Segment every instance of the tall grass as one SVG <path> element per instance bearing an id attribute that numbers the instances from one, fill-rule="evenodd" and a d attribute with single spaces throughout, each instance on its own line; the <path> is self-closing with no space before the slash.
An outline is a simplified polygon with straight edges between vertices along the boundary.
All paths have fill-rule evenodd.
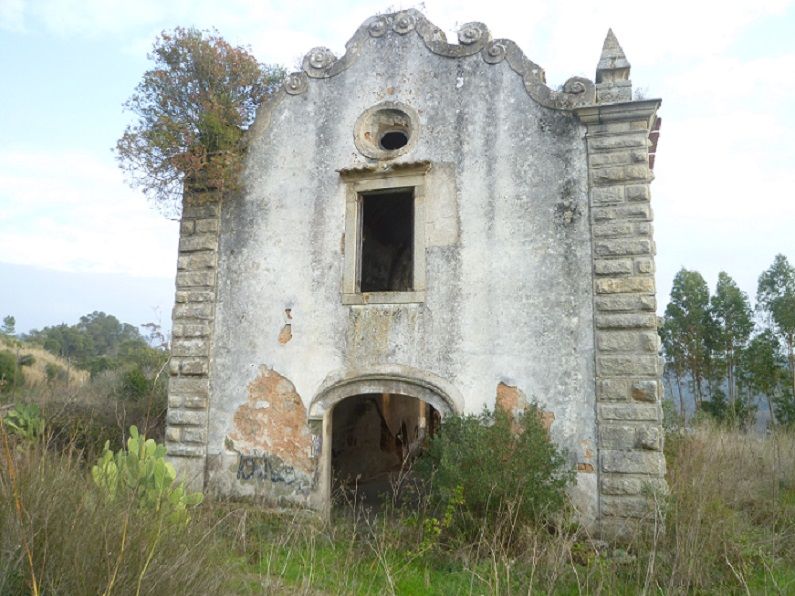
<path id="1" fill-rule="evenodd" d="M 229 577 L 221 563 L 228 560 L 224 546 L 214 534 L 216 522 L 204 512 L 195 513 L 201 517 L 185 526 L 169 524 L 164 518 L 139 508 L 137 503 L 129 501 L 110 502 L 96 490 L 85 468 L 75 454 L 48 451 L 44 444 L 28 445 L 16 443 L 0 429 L 0 546 L 0 594 L 220 594 Z"/>
<path id="2" fill-rule="evenodd" d="M 656 532 L 640 532 L 627 544 L 607 544 L 595 539 L 568 517 L 560 517 L 540 523 L 517 522 L 515 502 L 495 503 L 501 514 L 489 516 L 477 535 L 453 536 L 455 525 L 443 525 L 442 532 L 429 534 L 423 520 L 436 514 L 426 500 L 414 500 L 410 509 L 391 501 L 376 513 L 353 498 L 328 521 L 308 511 L 267 509 L 251 503 L 206 500 L 187 526 L 164 526 L 131 503 L 110 503 L 98 497 L 85 467 L 74 453 L 49 451 L 41 445 L 0 450 L 0 594 L 33 593 L 34 579 L 40 594 L 314 594 L 514 594 L 518 593 L 671 594 L 795 593 L 795 435 L 782 433 L 762 437 L 705 425 L 691 432 L 672 435 L 667 443 L 669 495 L 659 502 L 666 524 Z"/>
<path id="3" fill-rule="evenodd" d="M 713 589 L 723 586 L 753 591 L 760 588 L 775 593 L 795 592 L 795 434 L 782 432 L 761 436 L 710 426 L 701 426 L 692 435 L 673 437 L 669 440 L 669 483 L 671 495 L 668 506 L 668 526 L 666 534 L 657 548 L 662 567 L 655 577 L 655 585 L 670 592 L 684 592 Z"/>

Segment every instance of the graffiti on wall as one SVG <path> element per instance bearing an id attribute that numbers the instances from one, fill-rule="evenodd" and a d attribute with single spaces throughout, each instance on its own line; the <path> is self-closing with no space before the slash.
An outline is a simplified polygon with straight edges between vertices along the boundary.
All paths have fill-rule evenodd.
<path id="1" fill-rule="evenodd" d="M 310 477 L 284 462 L 277 457 L 264 455 L 248 455 L 240 454 L 236 476 L 239 481 L 268 481 L 275 484 L 285 484 L 297 492 L 306 494 L 311 490 L 313 481 Z"/>

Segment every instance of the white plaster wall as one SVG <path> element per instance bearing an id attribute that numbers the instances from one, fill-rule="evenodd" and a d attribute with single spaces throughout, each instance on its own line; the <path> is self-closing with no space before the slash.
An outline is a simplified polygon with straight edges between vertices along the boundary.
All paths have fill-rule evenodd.
<path id="1" fill-rule="evenodd" d="M 447 380 L 462 394 L 466 413 L 493 406 L 498 382 L 514 385 L 555 415 L 552 437 L 571 452 L 572 462 L 596 462 L 594 398 L 592 284 L 584 129 L 571 114 L 542 107 L 527 95 L 521 78 L 504 63 L 489 65 L 478 55 L 457 59 L 432 54 L 414 34 L 374 40 L 347 70 L 329 79 L 310 80 L 307 93 L 284 97 L 261 115 L 249 151 L 243 194 L 223 204 L 216 318 L 211 360 L 211 392 L 208 456 L 222 454 L 236 408 L 247 400 L 247 387 L 264 363 L 292 381 L 307 407 L 327 375 L 389 364 L 404 365 L 431 372 Z M 385 100 L 407 103 L 419 112 L 420 128 L 417 146 L 398 162 L 431 161 L 426 193 L 427 298 L 424 304 L 347 306 L 341 302 L 346 189 L 336 170 L 374 162 L 357 154 L 353 140 L 354 122 L 365 109 Z M 584 508 L 595 507 L 595 475 L 580 475 L 579 498 Z M 291 309 L 292 339 L 285 346 L 277 342 L 287 308 Z M 563 214 L 574 210 L 570 223 Z"/>

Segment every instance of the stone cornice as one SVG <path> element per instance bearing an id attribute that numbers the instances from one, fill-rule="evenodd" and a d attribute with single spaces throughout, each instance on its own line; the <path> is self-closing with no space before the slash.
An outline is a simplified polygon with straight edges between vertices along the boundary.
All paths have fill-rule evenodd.
<path id="1" fill-rule="evenodd" d="M 650 128 L 653 123 L 657 111 L 661 103 L 661 99 L 649 99 L 629 102 L 591 105 L 578 107 L 573 110 L 582 122 L 586 124 L 600 124 L 614 122 L 634 120 L 647 120 Z"/>
<path id="2" fill-rule="evenodd" d="M 344 180 L 353 180 L 357 179 L 378 177 L 422 175 L 430 169 L 431 165 L 430 161 L 418 161 L 416 162 L 407 162 L 381 163 L 357 167 L 345 168 L 338 170 L 340 177 Z"/>
<path id="3" fill-rule="evenodd" d="M 379 46 L 378 41 L 388 36 L 418 35 L 428 49 L 436 55 L 451 58 L 462 58 L 479 55 L 483 61 L 489 64 L 496 64 L 505 61 L 511 69 L 522 77 L 527 94 L 540 104 L 553 109 L 568 110 L 595 103 L 595 87 L 593 82 L 584 77 L 573 77 L 567 80 L 560 92 L 546 86 L 544 70 L 526 57 L 517 44 L 507 39 L 492 39 L 487 27 L 483 23 L 475 22 L 464 24 L 458 31 L 459 44 L 449 44 L 443 31 L 417 10 L 410 9 L 395 13 L 370 17 L 359 28 L 346 45 L 346 53 L 338 59 L 329 49 L 322 47 L 312 49 L 303 59 L 302 71 L 289 74 L 285 81 L 283 89 L 289 95 L 298 95 L 304 93 L 313 79 L 324 79 L 334 77 L 350 67 L 363 52 Z"/>

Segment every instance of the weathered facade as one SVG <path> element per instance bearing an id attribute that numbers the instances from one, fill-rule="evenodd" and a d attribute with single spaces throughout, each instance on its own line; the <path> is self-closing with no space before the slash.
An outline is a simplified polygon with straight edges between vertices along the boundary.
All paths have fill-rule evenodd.
<path id="1" fill-rule="evenodd" d="M 649 199 L 651 136 L 659 100 L 632 101 L 629 65 L 612 32 L 607 35 L 595 81 L 572 77 L 559 92 L 546 87 L 543 71 L 510 40 L 493 40 L 482 23 L 464 24 L 454 45 L 417 11 L 407 11 L 368 19 L 350 40 L 341 59 L 322 47 L 312 50 L 270 103 L 262 107 L 251 132 L 241 191 L 224 195 L 211 190 L 186 195 L 180 238 L 167 435 L 170 458 L 196 484 L 223 494 L 252 495 L 324 508 L 336 478 L 382 475 L 412 454 L 446 414 L 478 412 L 485 406 L 518 410 L 529 400 L 540 406 L 553 440 L 568 450 L 578 478 L 571 495 L 584 520 L 612 534 L 655 511 L 647 489 L 664 490 L 653 243 Z"/>

